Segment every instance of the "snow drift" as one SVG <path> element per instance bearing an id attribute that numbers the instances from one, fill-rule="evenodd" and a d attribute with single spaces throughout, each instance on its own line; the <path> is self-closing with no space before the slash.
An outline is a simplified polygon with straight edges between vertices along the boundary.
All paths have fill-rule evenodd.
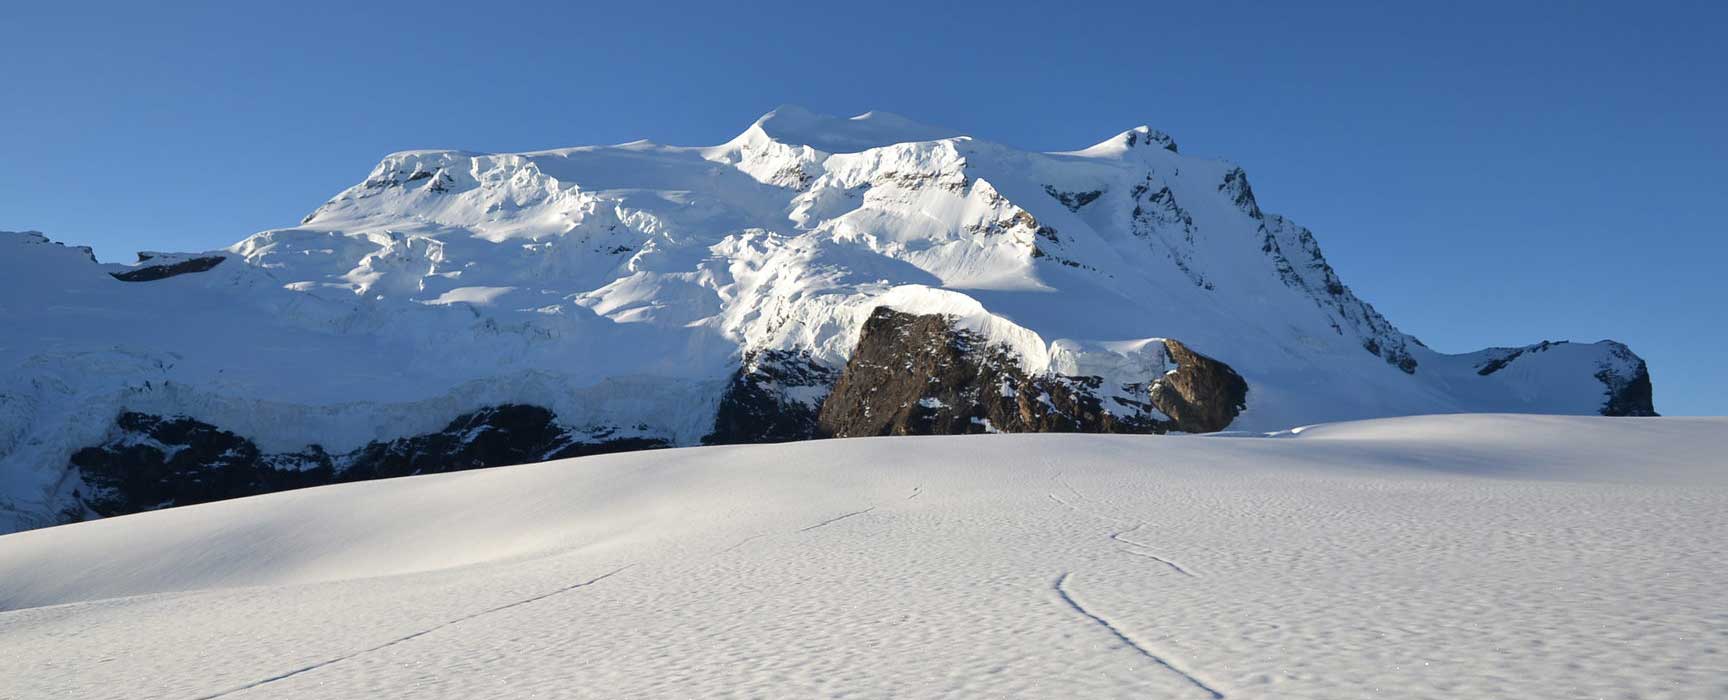
<path id="1" fill-rule="evenodd" d="M 859 439 L 666 450 L 305 489 L 0 536 L 0 697 L 217 697 L 240 691 L 263 697 L 682 697 L 695 696 L 1327 698 L 1586 697 L 1707 698 L 1728 694 L 1716 642 L 1723 635 L 1722 533 L 1728 524 L 1728 420 L 1455 415 L 1318 426 L 1271 437 L 1001 435 Z"/>

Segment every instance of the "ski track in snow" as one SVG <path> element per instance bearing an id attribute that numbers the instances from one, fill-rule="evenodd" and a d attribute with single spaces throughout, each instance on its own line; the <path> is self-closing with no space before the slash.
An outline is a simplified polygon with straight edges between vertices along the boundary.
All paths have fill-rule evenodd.
<path id="1" fill-rule="evenodd" d="M 1130 550 L 1122 550 L 1127 554 L 1151 559 L 1165 565 L 1179 574 L 1192 578 L 1196 576 L 1177 563 L 1147 552 L 1129 549 Z"/>
<path id="2" fill-rule="evenodd" d="M 874 511 L 875 507 L 873 506 L 862 510 L 846 513 L 841 515 L 798 530 L 798 532 L 807 532 L 842 520 Z"/>
<path id="3" fill-rule="evenodd" d="M 404 643 L 463 622 L 535 602 L 592 585 L 620 573 L 635 565 L 627 565 L 587 580 L 545 593 L 487 609 L 451 620 L 377 645 L 243 685 L 208 695 L 199 696 L 196 700 L 211 700 L 254 689 L 378 651 Z"/>
<path id="4" fill-rule="evenodd" d="M 1126 530 L 1114 532 L 1109 535 L 1111 539 L 1128 546 L 1128 548 L 1121 550 L 1128 554 L 1153 559 L 1167 566 L 1183 576 L 1196 577 L 1193 573 L 1181 565 L 1174 561 L 1152 553 L 1150 545 L 1140 542 L 1128 539 L 1122 535 L 1144 528 L 1146 524 L 1142 523 Z"/>
<path id="5" fill-rule="evenodd" d="M 770 536 L 765 533 L 746 537 L 731 545 L 720 551 L 720 553 L 728 553 L 736 550 L 753 541 Z"/>
<path id="6" fill-rule="evenodd" d="M 1223 700 L 1224 694 L 1193 674 L 1175 665 L 1163 656 L 1153 651 L 1146 645 L 1136 640 L 1125 630 L 1098 612 L 1085 605 L 1069 586 L 1073 576 L 1072 572 L 1064 572 L 1056 580 L 1053 587 L 1062 600 L 1075 611 L 1091 620 L 1108 631 L 1124 644 L 1169 671 L 1178 675 L 1185 681 L 1215 700 Z"/>
<path id="7" fill-rule="evenodd" d="M 1179 574 L 1192 578 L 1197 577 L 1191 571 L 1173 560 L 1152 553 L 1153 546 L 1144 543 L 1127 539 L 1122 535 L 1145 528 L 1146 523 L 1140 522 L 1124 530 L 1118 530 L 1107 534 L 1110 539 L 1128 546 L 1121 551 L 1130 555 L 1151 559 L 1165 565 Z M 1124 519 L 1081 508 L 1060 498 L 1053 492 L 1047 495 L 1053 501 L 1080 514 L 1107 522 L 1115 523 L 1128 522 Z M 1058 471 L 1051 478 L 1071 493 L 1077 501 L 1096 501 L 1085 495 L 1062 478 L 1062 472 Z M 1045 460 L 1046 467 L 1050 465 L 1049 460 Z"/>

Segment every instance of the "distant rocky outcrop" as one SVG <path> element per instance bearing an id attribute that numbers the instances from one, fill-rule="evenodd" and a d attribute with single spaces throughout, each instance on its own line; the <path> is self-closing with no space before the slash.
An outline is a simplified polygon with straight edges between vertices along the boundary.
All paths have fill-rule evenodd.
<path id="1" fill-rule="evenodd" d="M 1604 362 L 1599 365 L 1595 377 L 1605 385 L 1607 399 L 1599 412 L 1605 416 L 1646 417 L 1658 416 L 1653 403 L 1653 389 L 1646 363 L 1623 344 L 1615 343 L 1609 354 L 1619 362 Z"/>
<path id="2" fill-rule="evenodd" d="M 1133 387 L 1143 400 L 1105 398 L 1100 377 L 1027 372 L 1011 352 L 941 314 L 910 314 L 881 306 L 870 315 L 844 370 L 829 368 L 800 351 L 760 351 L 747 354 L 724 393 L 706 444 L 756 443 L 872 435 L 939 435 L 993 432 L 1069 432 L 1124 433 L 1207 432 L 1225 429 L 1244 406 L 1248 385 L 1230 368 L 1175 341 L 1163 341 L 1174 369 Z M 110 516 L 335 483 L 536 462 L 594 454 L 666 447 L 672 443 L 658 438 L 618 437 L 608 430 L 579 432 L 560 425 L 551 411 L 538 406 L 506 403 L 463 414 L 437 432 L 372 442 L 344 453 L 332 453 L 316 443 L 288 452 L 264 452 L 249 438 L 192 418 L 127 411 L 118 416 L 114 433 L 105 443 L 77 450 L 69 459 L 85 486 L 77 498 L 88 516 Z"/>
<path id="3" fill-rule="evenodd" d="M 551 411 L 535 406 L 509 404 L 486 408 L 455 418 L 442 431 L 369 444 L 347 453 L 331 454 L 315 443 L 295 452 L 265 453 L 247 438 L 192 418 L 124 412 L 116 420 L 117 433 L 104 444 L 77 450 L 70 459 L 87 488 L 78 495 L 91 515 L 110 516 L 334 483 L 518 464 L 603 453 L 666 447 L 667 441 L 640 437 L 618 438 L 574 432 L 557 424 Z"/>
<path id="4" fill-rule="evenodd" d="M 705 444 L 725 444 L 781 442 L 822 437 L 818 417 L 822 401 L 830 392 L 838 376 L 838 372 L 811 359 L 808 353 L 778 350 L 747 352 L 723 395 L 717 410 L 713 431 L 702 439 Z"/>
<path id="5" fill-rule="evenodd" d="M 154 281 L 191 273 L 205 272 L 214 268 L 227 258 L 220 256 L 198 256 L 194 257 L 176 256 L 164 256 L 152 253 L 139 253 L 139 266 L 123 272 L 109 273 L 117 280 L 128 282 L 143 282 Z"/>
<path id="6" fill-rule="evenodd" d="M 80 494 L 83 505 L 99 516 L 110 516 L 330 483 L 335 480 L 332 458 L 316 445 L 299 454 L 265 454 L 244 437 L 186 417 L 166 417 L 126 411 L 115 420 L 120 433 L 105 444 L 79 450 L 70 457 L 88 489 Z"/>
<path id="7" fill-rule="evenodd" d="M 1247 385 L 1232 369 L 1171 340 L 1165 345 L 1177 368 L 1150 382 L 1142 401 L 1104 401 L 1101 377 L 1027 372 L 1013 354 L 940 314 L 910 314 L 884 307 L 876 309 L 865 323 L 859 341 L 832 392 L 823 403 L 818 422 L 822 435 L 836 437 L 879 435 L 931 435 L 994 432 L 1066 432 L 1119 433 L 1208 432 L 1225 429 L 1245 405 Z"/>

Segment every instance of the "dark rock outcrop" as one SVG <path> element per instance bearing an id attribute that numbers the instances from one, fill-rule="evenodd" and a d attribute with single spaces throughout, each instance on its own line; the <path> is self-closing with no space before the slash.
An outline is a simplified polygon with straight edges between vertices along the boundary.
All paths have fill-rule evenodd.
<path id="1" fill-rule="evenodd" d="M 1225 428 L 1246 408 L 1247 383 L 1228 365 L 1193 351 L 1177 340 L 1165 340 L 1166 351 L 1177 366 L 1176 370 L 1156 380 L 1150 390 L 1151 402 L 1174 421 L 1176 429 L 1192 433 L 1216 432 Z"/>
<path id="2" fill-rule="evenodd" d="M 1101 397 L 1101 377 L 1027 373 L 1010 353 L 941 315 L 913 315 L 884 307 L 876 309 L 863 327 L 858 345 L 819 413 L 819 428 L 825 436 L 927 435 L 1007 432 L 1159 433 L 1174 430 L 1201 432 L 1223 429 L 1244 405 L 1247 384 L 1226 366 L 1171 342 L 1172 358 L 1180 357 L 1178 372 L 1154 382 L 1144 402 L 1121 401 L 1107 407 Z M 1167 420 L 1152 410 L 1154 406 L 1172 418 Z"/>
<path id="3" fill-rule="evenodd" d="M 1270 257 L 1281 279 L 1287 286 L 1305 291 L 1314 302 L 1332 316 L 1331 329 L 1342 336 L 1348 327 L 1361 336 L 1361 348 L 1408 374 L 1415 375 L 1419 365 L 1409 346 L 1423 346 L 1420 340 L 1399 331 L 1369 304 L 1357 297 L 1340 279 L 1323 255 L 1311 231 L 1277 215 L 1264 215 L 1259 232 L 1262 238 L 1262 252 Z"/>
<path id="4" fill-rule="evenodd" d="M 1232 168 L 1225 175 L 1218 187 L 1218 191 L 1225 194 L 1237 207 L 1254 219 L 1262 219 L 1264 215 L 1258 204 L 1244 171 L 1240 168 Z"/>
<path id="5" fill-rule="evenodd" d="M 1173 153 L 1179 152 L 1176 142 L 1167 134 L 1142 126 L 1126 133 L 1125 143 L 1130 148 L 1142 145 L 1155 145 Z"/>
<path id="6" fill-rule="evenodd" d="M 1045 185 L 1044 189 L 1047 194 L 1056 199 L 1066 208 L 1076 213 L 1082 208 L 1096 200 L 1104 194 L 1104 190 L 1095 190 L 1079 192 L 1063 192 L 1050 185 Z"/>
<path id="7" fill-rule="evenodd" d="M 110 516 L 174 506 L 193 504 L 329 483 L 335 479 L 332 461 L 320 448 L 311 447 L 302 458 L 263 455 L 250 440 L 208 424 L 182 417 L 162 417 L 127 411 L 116 420 L 122 436 L 102 446 L 82 449 L 72 455 L 71 462 L 80 472 L 90 491 L 82 494 L 84 505 L 99 515 Z"/>
<path id="8" fill-rule="evenodd" d="M 1228 367 L 1170 340 L 1165 345 L 1177 368 L 1147 385 L 1130 385 L 1144 400 L 1112 396 L 1107 407 L 1101 377 L 1027 373 L 1011 353 L 941 315 L 914 315 L 880 307 L 872 314 L 844 371 L 836 371 L 797 351 L 761 351 L 747 355 L 722 398 L 708 444 L 780 442 L 834 436 L 959 434 L 989 432 L 1203 432 L 1225 428 L 1243 407 L 1247 385 Z M 535 462 L 592 454 L 667 447 L 671 444 L 660 438 L 617 437 L 615 431 L 578 432 L 558 424 L 552 412 L 538 406 L 506 404 L 462 415 L 437 432 L 372 443 L 337 455 L 314 443 L 294 452 L 266 453 L 248 438 L 192 418 L 127 412 L 117 418 L 117 435 L 104 444 L 79 450 L 69 460 L 87 486 L 78 499 L 91 515 L 110 516 L 326 484 Z"/>
<path id="9" fill-rule="evenodd" d="M 783 350 L 762 350 L 747 353 L 721 398 L 716 415 L 713 431 L 702 439 L 704 444 L 770 443 L 819 438 L 818 413 L 823 399 L 835 384 L 838 372 L 811 359 L 807 353 Z"/>
<path id="10" fill-rule="evenodd" d="M 1503 369 L 1517 359 L 1528 353 L 1539 353 L 1544 352 L 1557 345 L 1566 345 L 1567 341 L 1554 342 L 1545 340 L 1533 345 L 1519 348 L 1512 348 L 1502 349 L 1488 360 L 1478 364 L 1476 368 L 1478 376 L 1489 376 Z"/>
<path id="11" fill-rule="evenodd" d="M 613 438 L 574 434 L 556 423 L 552 412 L 539 406 L 508 404 L 484 409 L 458 417 L 440 432 L 382 442 L 373 442 L 339 459 L 344 480 L 361 480 L 529 463 L 580 456 L 670 446 L 665 440 L 646 438 Z"/>
<path id="12" fill-rule="evenodd" d="M 153 254 L 139 253 L 141 266 L 123 272 L 109 273 L 117 280 L 128 282 L 143 282 L 154 281 L 191 273 L 205 272 L 215 267 L 227 258 L 220 256 L 210 256 L 194 257 L 176 261 L 141 265 L 155 258 Z"/>
<path id="13" fill-rule="evenodd" d="M 249 439 L 188 417 L 163 417 L 134 412 L 122 413 L 117 420 L 119 436 L 102 445 L 78 450 L 70 459 L 90 490 L 79 494 L 86 509 L 103 517 L 333 483 L 527 463 L 587 455 L 670 446 L 666 440 L 638 437 L 614 438 L 606 432 L 578 434 L 557 424 L 551 411 L 535 406 L 506 404 L 459 416 L 439 432 L 369 444 L 348 453 L 332 455 L 316 443 L 294 453 L 264 453 Z"/>
<path id="14" fill-rule="evenodd" d="M 1633 367 L 1629 375 L 1608 365 L 1601 366 L 1594 376 L 1606 386 L 1606 400 L 1599 413 L 1605 416 L 1651 417 L 1658 416 L 1653 404 L 1653 388 L 1646 363 L 1635 355 L 1624 345 L 1616 343 L 1611 352 L 1618 358 Z"/>

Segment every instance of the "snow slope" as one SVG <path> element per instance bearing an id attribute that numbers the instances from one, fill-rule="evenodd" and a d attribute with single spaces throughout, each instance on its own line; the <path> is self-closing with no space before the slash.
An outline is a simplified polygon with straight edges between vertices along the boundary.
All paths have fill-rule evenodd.
<path id="1" fill-rule="evenodd" d="M 508 402 L 543 406 L 576 430 L 645 437 L 691 446 L 708 434 L 731 375 L 750 352 L 785 349 L 837 370 L 855 347 L 863 320 L 878 306 L 949 315 L 1011 350 L 1028 371 L 1097 374 L 1106 388 L 1147 386 L 1147 342 L 1167 337 L 1236 368 L 1251 388 L 1236 429 L 1271 430 L 1307 423 L 1405 414 L 1488 411 L 1594 414 L 1603 410 L 1609 389 L 1597 375 L 1631 379 L 1644 363 L 1618 343 L 1570 344 L 1442 356 L 1399 331 L 1339 282 L 1308 230 L 1258 208 L 1244 173 L 1229 163 L 1179 154 L 1169 136 L 1141 126 L 1074 153 L 1030 153 L 880 112 L 839 119 L 784 106 L 718 147 L 676 147 L 645 142 L 504 154 L 428 150 L 397 153 L 293 227 L 265 231 L 202 256 L 153 254 L 136 266 L 106 264 L 33 233 L 0 235 L 0 532 L 51 523 L 87 490 L 67 456 L 113 436 L 120 411 L 186 416 L 244 436 L 268 452 L 300 450 L 313 441 L 337 454 L 371 442 L 432 431 L 467 411 Z M 116 280 L 199 258 L 214 267 L 150 281 Z M 1485 365 L 1509 357 L 1504 370 L 1482 375 Z"/>
<path id="2" fill-rule="evenodd" d="M 1728 420 L 1456 415 L 1325 425 L 1268 437 L 1020 435 L 862 439 L 646 452 L 308 489 L 0 536 L 0 697 L 1037 697 L 1302 698 L 1718 698 L 1728 695 L 1728 595 L 1721 585 L 1728 518 Z"/>

